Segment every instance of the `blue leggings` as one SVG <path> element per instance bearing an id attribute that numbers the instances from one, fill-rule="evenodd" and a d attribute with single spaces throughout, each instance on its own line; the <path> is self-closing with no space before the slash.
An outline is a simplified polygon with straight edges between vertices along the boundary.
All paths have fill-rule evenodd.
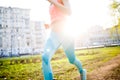
<path id="1" fill-rule="evenodd" d="M 61 44 L 63 48 L 67 57 L 68 58 L 70 63 L 73 64 L 78 68 L 80 74 L 81 72 L 82 74 L 82 69 L 83 71 L 81 63 L 76 57 L 74 53 L 75 49 L 74 51 L 74 40 L 71 38 L 67 36 L 58 35 L 57 33 L 53 32 L 51 32 L 50 36 L 46 42 L 43 54 L 42 55 L 42 67 L 44 78 L 44 80 L 53 80 L 53 74 L 50 62 L 52 57 L 55 52 L 60 46 Z"/>

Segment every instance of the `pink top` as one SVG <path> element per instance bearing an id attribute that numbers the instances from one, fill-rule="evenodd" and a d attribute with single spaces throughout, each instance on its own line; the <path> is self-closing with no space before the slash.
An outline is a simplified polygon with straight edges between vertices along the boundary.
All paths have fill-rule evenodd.
<path id="1" fill-rule="evenodd" d="M 53 22 L 57 20 L 61 20 L 65 19 L 65 14 L 60 11 L 53 3 L 50 7 L 49 13 L 50 11 L 51 22 Z M 62 1 L 63 0 L 56 0 L 63 5 L 64 5 Z"/>

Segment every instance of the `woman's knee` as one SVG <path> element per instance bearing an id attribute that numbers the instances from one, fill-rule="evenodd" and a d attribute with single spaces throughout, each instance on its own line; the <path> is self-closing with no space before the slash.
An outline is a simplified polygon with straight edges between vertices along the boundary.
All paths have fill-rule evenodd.
<path id="1" fill-rule="evenodd" d="M 69 58 L 69 62 L 72 64 L 74 64 L 75 60 L 75 58 L 71 58 L 70 60 Z"/>
<path id="2" fill-rule="evenodd" d="M 80 63 L 81 65 L 81 62 L 75 57 L 70 59 L 69 58 L 69 62 L 72 64 Z"/>
<path id="3" fill-rule="evenodd" d="M 42 62 L 45 62 L 43 63 L 48 64 L 49 60 L 49 56 L 46 54 L 42 54 Z"/>

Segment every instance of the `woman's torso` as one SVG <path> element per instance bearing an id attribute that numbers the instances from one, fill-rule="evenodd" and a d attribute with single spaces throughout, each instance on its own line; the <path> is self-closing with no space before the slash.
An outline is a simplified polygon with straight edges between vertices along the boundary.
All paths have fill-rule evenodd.
<path id="1" fill-rule="evenodd" d="M 66 15 L 55 6 L 53 4 L 50 6 L 50 10 L 51 24 L 52 30 L 56 32 L 60 32 L 64 30 L 63 29 L 65 25 L 66 19 Z M 63 0 L 57 0 L 60 4 L 64 5 L 62 1 Z"/>

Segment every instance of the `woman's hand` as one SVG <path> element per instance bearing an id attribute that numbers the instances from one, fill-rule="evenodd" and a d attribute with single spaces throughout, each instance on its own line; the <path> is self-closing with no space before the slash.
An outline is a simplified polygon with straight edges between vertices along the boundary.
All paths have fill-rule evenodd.
<path id="1" fill-rule="evenodd" d="M 58 2 L 56 1 L 58 0 L 48 0 L 50 3 L 55 5 L 59 10 L 68 15 L 71 15 L 71 8 L 69 2 L 69 0 L 62 0 L 63 4 L 62 4 Z"/>
<path id="2" fill-rule="evenodd" d="M 56 1 L 57 0 L 46 0 L 52 4 L 54 4 Z"/>
<path id="3" fill-rule="evenodd" d="M 44 24 L 45 28 L 45 29 L 49 29 L 50 27 L 50 25 L 49 24 Z"/>

